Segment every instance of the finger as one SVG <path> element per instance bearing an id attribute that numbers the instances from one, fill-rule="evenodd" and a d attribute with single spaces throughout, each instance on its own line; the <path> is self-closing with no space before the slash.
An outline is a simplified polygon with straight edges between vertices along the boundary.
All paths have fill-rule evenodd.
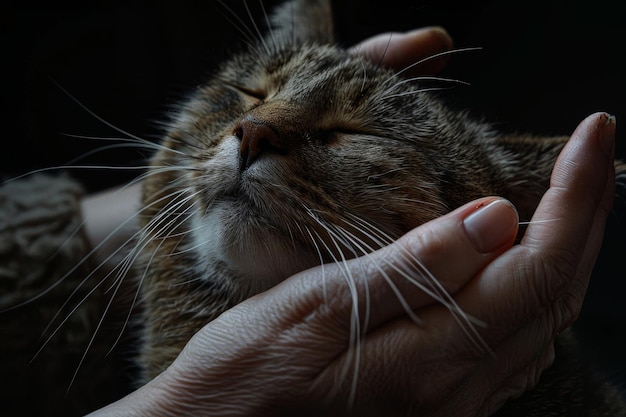
<path id="1" fill-rule="evenodd" d="M 615 125 L 612 118 L 604 113 L 597 113 L 585 119 L 579 126 L 557 160 L 551 179 L 551 185 L 533 217 L 522 243 L 524 247 L 534 251 L 551 251 L 565 257 L 569 264 L 577 266 L 585 251 L 588 241 L 580 236 L 589 236 L 594 229 L 598 215 L 602 226 L 612 201 L 614 169 L 613 162 Z"/>
<path id="2" fill-rule="evenodd" d="M 606 124 L 609 117 L 603 114 L 593 114 L 581 123 L 562 152 L 555 166 L 551 187 L 542 199 L 521 243 L 490 264 L 478 278 L 470 283 L 458 296 L 459 303 L 463 309 L 473 316 L 488 322 L 489 326 L 483 334 L 488 343 L 497 343 L 518 323 L 529 321 L 563 294 L 574 282 L 576 291 L 584 293 L 584 285 L 575 282 L 581 262 L 586 262 L 582 272 L 589 270 L 599 249 L 607 201 L 607 182 L 613 169 L 612 152 L 612 127 Z M 547 331 L 555 332 L 571 318 L 556 316 Z"/>
<path id="3" fill-rule="evenodd" d="M 585 119 L 579 126 L 557 160 L 551 180 L 550 188 L 542 200 L 534 216 L 522 242 L 522 247 L 527 250 L 527 256 L 537 259 L 548 269 L 552 266 L 551 280 L 546 281 L 544 277 L 537 276 L 535 284 L 545 303 L 549 303 L 560 295 L 571 283 L 573 279 L 582 275 L 588 278 L 600 247 L 607 215 L 612 204 L 614 185 L 614 165 L 613 161 L 615 124 L 610 116 L 604 113 L 597 113 Z"/>
<path id="4" fill-rule="evenodd" d="M 364 56 L 375 63 L 381 63 L 386 66 L 398 70 L 402 70 L 424 59 L 424 62 L 414 66 L 403 75 L 409 76 L 418 74 L 427 75 L 437 74 L 447 63 L 447 56 L 431 59 L 429 57 L 451 49 L 453 44 L 451 38 L 443 28 L 437 27 L 429 27 L 405 33 L 384 33 L 368 39 L 355 46 L 350 50 Z"/>
<path id="5" fill-rule="evenodd" d="M 572 324 L 579 316 L 592 272 L 602 245 L 607 220 L 609 214 L 612 210 L 615 193 L 615 171 L 612 166 L 609 167 L 605 190 L 591 227 L 591 231 L 582 255 L 578 264 L 574 278 L 571 283 L 560 297 L 558 303 L 553 303 L 553 308 L 558 309 L 558 314 L 555 314 L 562 319 L 556 324 L 554 332 L 559 333 L 563 331 Z M 614 134 L 615 125 L 614 119 L 610 123 L 614 126 L 608 126 L 608 130 L 612 129 Z M 610 158 L 613 159 L 613 153 Z"/>
<path id="6" fill-rule="evenodd" d="M 288 304 L 299 307 L 290 313 L 300 315 L 289 320 L 308 321 L 314 316 L 321 323 L 334 323 L 338 340 L 345 341 L 350 335 L 351 317 L 355 317 L 355 305 L 361 317 L 369 317 L 369 329 L 373 328 L 389 320 L 435 302 L 435 297 L 445 304 L 452 299 L 446 295 L 457 291 L 490 262 L 513 244 L 517 231 L 518 217 L 514 207 L 505 200 L 489 197 L 466 205 L 449 214 L 425 224 L 410 232 L 391 245 L 371 254 L 342 263 L 321 266 L 296 275 L 275 287 L 274 297 L 278 293 L 292 301 Z M 267 302 L 268 308 L 275 309 L 274 303 Z"/>

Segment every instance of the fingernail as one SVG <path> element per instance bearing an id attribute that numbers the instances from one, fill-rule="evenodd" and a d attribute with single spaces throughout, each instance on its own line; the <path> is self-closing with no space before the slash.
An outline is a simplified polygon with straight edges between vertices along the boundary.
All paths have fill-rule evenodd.
<path id="1" fill-rule="evenodd" d="M 616 120 L 615 116 L 605 113 L 605 119 L 604 123 L 600 128 L 599 140 L 599 144 L 604 154 L 610 157 L 613 155 L 613 151 L 615 140 L 615 134 Z"/>
<path id="2" fill-rule="evenodd" d="M 511 203 L 503 199 L 497 199 L 478 208 L 462 221 L 466 233 L 479 253 L 490 253 L 499 249 L 505 244 L 511 242 L 516 234 L 519 221 L 517 211 Z"/>

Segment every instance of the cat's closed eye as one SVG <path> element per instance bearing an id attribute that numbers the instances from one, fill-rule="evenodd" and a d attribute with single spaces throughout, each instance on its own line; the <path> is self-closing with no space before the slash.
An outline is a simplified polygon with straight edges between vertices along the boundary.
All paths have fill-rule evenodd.
<path id="1" fill-rule="evenodd" d="M 264 89 L 256 87 L 250 87 L 243 85 L 239 83 L 224 82 L 224 86 L 225 85 L 233 89 L 246 98 L 256 102 L 258 104 L 264 102 L 267 98 L 268 94 Z"/>

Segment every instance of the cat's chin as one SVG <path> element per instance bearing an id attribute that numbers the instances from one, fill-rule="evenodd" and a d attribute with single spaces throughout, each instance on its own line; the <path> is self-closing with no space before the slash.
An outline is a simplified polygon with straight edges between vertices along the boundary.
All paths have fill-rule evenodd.
<path id="1" fill-rule="evenodd" d="M 232 271 L 235 284 L 247 293 L 257 293 L 272 287 L 293 274 L 321 263 L 319 257 L 282 235 L 271 227 L 259 223 L 243 222 L 240 217 L 236 216 L 231 202 L 226 200 L 214 205 L 210 212 L 202 216 L 196 216 L 193 221 L 193 245 L 199 259 L 206 261 L 207 268 L 217 262 L 228 266 Z"/>
<path id="2" fill-rule="evenodd" d="M 249 242 L 238 249 L 229 250 L 226 255 L 231 267 L 235 269 L 240 279 L 246 281 L 237 283 L 246 292 L 254 294 L 267 290 L 292 275 L 319 264 L 319 259 L 309 258 L 307 263 L 307 254 L 292 248 L 285 247 L 279 240 L 270 238 L 258 243 Z"/>

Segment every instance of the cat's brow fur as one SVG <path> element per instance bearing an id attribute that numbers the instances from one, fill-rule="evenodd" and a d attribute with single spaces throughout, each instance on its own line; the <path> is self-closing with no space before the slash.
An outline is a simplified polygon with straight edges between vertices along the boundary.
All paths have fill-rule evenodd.
<path id="1" fill-rule="evenodd" d="M 395 73 L 332 44 L 332 18 L 326 1 L 293 1 L 280 6 L 271 18 L 272 26 L 264 37 L 227 62 L 179 106 L 162 143 L 166 146 L 151 161 L 155 168 L 169 166 L 179 168 L 147 176 L 143 192 L 144 212 L 135 271 L 140 280 L 144 327 L 140 355 L 144 381 L 166 369 L 194 333 L 226 309 L 301 270 L 336 258 L 362 255 L 347 239 L 338 239 L 328 230 L 341 230 L 372 249 L 392 241 L 413 228 L 480 196 L 500 195 L 514 202 L 524 221 L 529 219 L 548 183 L 553 164 L 567 137 L 549 138 L 499 133 L 488 124 L 447 108 L 418 81 L 405 84 Z M 249 165 L 242 161 L 242 127 L 251 120 L 272 130 L 277 143 L 265 144 Z M 619 176 L 623 180 L 624 165 L 617 165 Z"/>

